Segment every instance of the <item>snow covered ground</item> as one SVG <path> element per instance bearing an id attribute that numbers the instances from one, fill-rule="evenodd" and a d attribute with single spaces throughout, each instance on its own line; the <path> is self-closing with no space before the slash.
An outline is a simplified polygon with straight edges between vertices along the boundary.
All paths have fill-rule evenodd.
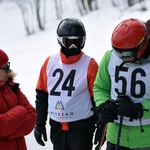
<path id="1" fill-rule="evenodd" d="M 56 19 L 55 15 L 51 16 L 46 30 L 42 32 L 38 31 L 33 35 L 27 37 L 23 24 L 20 11 L 16 6 L 12 5 L 12 3 L 4 3 L 0 5 L 0 49 L 3 49 L 9 55 L 11 64 L 11 68 L 18 74 L 16 78 L 16 82 L 19 82 L 22 90 L 32 104 L 35 106 L 35 89 L 37 80 L 41 65 L 48 56 L 54 53 L 59 51 L 59 46 L 56 39 L 56 30 L 58 23 L 61 21 Z M 150 1 L 148 0 L 146 2 L 147 7 L 147 11 L 141 11 L 139 4 L 122 11 L 118 8 L 113 8 L 110 0 L 98 0 L 99 4 L 99 9 L 88 14 L 84 16 L 80 15 L 76 6 L 74 5 L 75 1 L 64 0 L 66 11 L 64 9 L 64 18 L 69 17 L 75 17 L 79 19 L 84 23 L 87 33 L 86 43 L 83 51 L 96 59 L 97 62 L 99 63 L 102 57 L 106 50 L 111 49 L 111 35 L 114 28 L 119 22 L 127 18 L 132 17 L 138 18 L 144 21 L 148 20 L 150 17 Z M 45 147 L 42 147 L 35 142 L 33 131 L 30 135 L 26 136 L 28 150 L 52 150 L 52 145 L 49 139 Z M 49 126 L 47 122 L 47 127 L 48 133 L 49 131 Z M 47 136 L 49 137 L 49 132 Z M 102 148 L 105 149 L 105 146 Z"/>

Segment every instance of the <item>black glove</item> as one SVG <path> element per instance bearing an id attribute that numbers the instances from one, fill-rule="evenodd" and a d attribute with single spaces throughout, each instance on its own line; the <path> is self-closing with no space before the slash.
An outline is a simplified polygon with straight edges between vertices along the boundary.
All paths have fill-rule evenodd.
<path id="1" fill-rule="evenodd" d="M 45 146 L 45 144 L 44 141 L 46 142 L 47 141 L 47 133 L 46 133 L 46 129 L 45 126 L 36 126 L 34 130 L 34 136 L 35 136 L 35 138 L 38 144 L 42 145 L 42 146 Z M 43 140 L 45 140 L 43 141 Z M 43 138 L 43 139 L 42 139 Z"/>
<path id="2" fill-rule="evenodd" d="M 100 142 L 102 142 L 102 146 L 105 141 L 106 139 L 105 133 L 106 135 L 106 131 L 105 130 L 107 125 L 105 125 L 107 124 L 103 122 L 99 122 L 96 127 L 95 135 L 94 142 L 95 146 L 96 144 L 100 144 Z M 102 139 L 103 141 L 101 141 Z"/>
<path id="3" fill-rule="evenodd" d="M 114 100 L 107 100 L 107 101 L 103 103 L 95 109 L 95 113 L 99 115 L 100 116 L 99 119 L 104 122 L 115 122 L 113 121 L 118 119 L 117 114 L 117 106 Z"/>
<path id="4" fill-rule="evenodd" d="M 116 101 L 116 102 L 118 105 L 117 110 L 117 114 L 123 116 L 129 117 L 131 120 L 134 119 L 142 118 L 143 114 L 143 107 L 141 103 L 133 103 L 133 102 L 130 98 L 129 96 L 123 95 L 119 95 Z"/>

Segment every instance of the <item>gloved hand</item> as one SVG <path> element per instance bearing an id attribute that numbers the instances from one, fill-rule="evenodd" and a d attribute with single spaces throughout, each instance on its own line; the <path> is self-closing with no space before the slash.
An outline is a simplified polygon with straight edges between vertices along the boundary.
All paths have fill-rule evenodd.
<path id="1" fill-rule="evenodd" d="M 42 146 L 45 146 L 45 144 L 44 141 L 46 142 L 47 141 L 47 133 L 46 133 L 46 129 L 45 126 L 36 126 L 34 130 L 34 136 L 35 136 L 35 138 L 38 144 L 42 145 Z M 45 140 L 43 141 L 43 140 Z M 43 139 L 42 139 L 43 138 Z"/>
<path id="2" fill-rule="evenodd" d="M 106 135 L 106 125 L 107 127 L 106 123 L 102 122 L 99 122 L 96 127 L 95 135 L 94 140 L 94 144 L 97 145 L 95 144 L 100 144 L 100 142 L 102 142 L 102 146 L 105 141 L 106 139 L 105 133 Z M 104 141 L 101 141 L 102 140 Z"/>
<path id="3" fill-rule="evenodd" d="M 118 119 L 117 114 L 117 106 L 114 100 L 107 100 L 107 101 L 103 103 L 95 109 L 95 113 L 99 115 L 99 119 L 103 121 L 104 122 L 115 122 L 113 121 Z"/>
<path id="4" fill-rule="evenodd" d="M 129 117 L 132 121 L 132 119 L 142 118 L 143 114 L 143 107 L 141 103 L 133 103 L 133 102 L 130 98 L 129 96 L 123 95 L 119 95 L 116 101 L 116 102 L 118 105 L 117 110 L 117 114 L 123 116 Z"/>

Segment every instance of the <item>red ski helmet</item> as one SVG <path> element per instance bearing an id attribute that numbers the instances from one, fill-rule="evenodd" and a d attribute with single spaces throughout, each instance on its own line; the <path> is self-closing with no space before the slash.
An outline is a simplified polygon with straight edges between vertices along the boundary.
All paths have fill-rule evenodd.
<path id="1" fill-rule="evenodd" d="M 117 25 L 112 34 L 111 41 L 113 49 L 117 55 L 125 60 L 129 60 L 140 59 L 145 51 L 148 43 L 148 37 L 147 30 L 146 26 L 144 22 L 138 19 L 134 18 L 132 18 L 124 20 Z"/>

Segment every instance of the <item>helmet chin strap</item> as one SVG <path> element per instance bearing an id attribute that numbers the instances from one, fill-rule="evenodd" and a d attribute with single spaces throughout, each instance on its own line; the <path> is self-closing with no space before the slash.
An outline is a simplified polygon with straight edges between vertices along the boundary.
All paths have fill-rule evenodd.
<path id="1" fill-rule="evenodd" d="M 120 68 L 123 67 L 124 64 L 129 62 L 127 61 L 123 61 L 119 66 Z"/>
<path id="2" fill-rule="evenodd" d="M 135 57 L 131 60 L 123 60 L 123 62 L 118 66 L 120 67 L 124 67 L 122 66 L 126 63 L 132 63 L 136 61 L 137 60 L 139 60 Z"/>

